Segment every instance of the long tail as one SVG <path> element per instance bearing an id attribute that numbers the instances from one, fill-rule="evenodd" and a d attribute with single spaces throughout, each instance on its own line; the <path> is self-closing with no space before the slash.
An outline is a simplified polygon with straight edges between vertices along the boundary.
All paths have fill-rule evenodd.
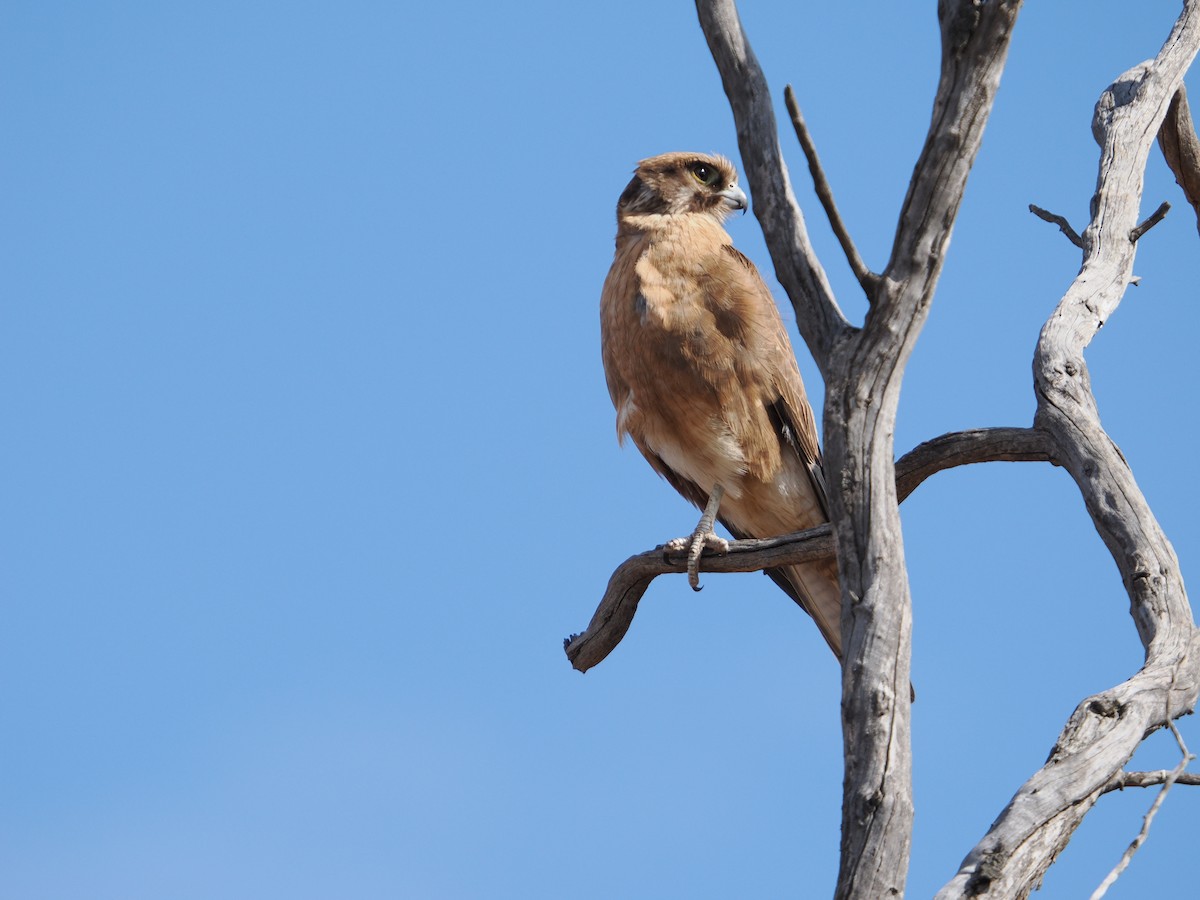
<path id="1" fill-rule="evenodd" d="M 840 662 L 842 658 L 841 623 L 841 592 L 837 575 L 836 560 L 827 560 L 768 570 L 767 574 L 803 609 L 812 617 L 826 641 Z"/>

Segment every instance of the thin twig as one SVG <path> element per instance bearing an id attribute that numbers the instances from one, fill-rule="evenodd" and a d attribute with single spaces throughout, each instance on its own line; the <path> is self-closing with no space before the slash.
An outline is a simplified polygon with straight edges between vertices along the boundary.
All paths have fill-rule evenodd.
<path id="1" fill-rule="evenodd" d="M 1029 204 L 1029 209 L 1033 214 L 1047 222 L 1058 225 L 1063 234 L 1077 247 L 1083 248 L 1082 239 L 1063 216 L 1052 213 L 1033 204 Z"/>
<path id="2" fill-rule="evenodd" d="M 1174 735 L 1182 755 L 1180 762 L 1165 778 L 1161 790 L 1144 818 L 1142 827 L 1138 834 L 1127 848 L 1117 864 L 1091 896 L 1090 900 L 1100 900 L 1128 866 L 1134 855 L 1147 838 L 1149 829 L 1171 786 L 1179 780 L 1187 766 L 1195 757 L 1190 753 L 1175 723 L 1168 719 L 1167 724 Z"/>
<path id="3" fill-rule="evenodd" d="M 1119 772 L 1102 790 L 1102 794 L 1127 788 L 1140 788 L 1163 785 L 1174 773 L 1165 769 L 1161 770 L 1134 772 Z M 1200 773 L 1192 773 L 1184 772 L 1173 779 L 1175 784 L 1195 786 L 1200 786 Z"/>
<path id="4" fill-rule="evenodd" d="M 872 300 L 880 277 L 868 268 L 858 251 L 838 210 L 829 184 L 818 156 L 814 142 L 799 108 L 792 86 L 788 84 L 785 88 L 785 101 L 799 142 L 807 160 L 815 190 L 830 222 L 832 228 L 842 247 L 852 271 L 866 293 L 868 300 Z"/>
<path id="5" fill-rule="evenodd" d="M 1164 201 L 1156 210 L 1153 214 L 1136 227 L 1130 231 L 1130 238 L 1131 242 L 1136 242 L 1139 238 L 1163 219 L 1170 208 L 1170 202 Z"/>

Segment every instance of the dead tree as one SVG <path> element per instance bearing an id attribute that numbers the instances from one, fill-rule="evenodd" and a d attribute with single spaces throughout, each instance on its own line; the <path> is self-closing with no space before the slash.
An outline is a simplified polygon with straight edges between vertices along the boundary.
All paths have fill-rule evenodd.
<path id="1" fill-rule="evenodd" d="M 1000 81 L 1021 0 L 940 0 L 941 70 L 929 130 L 899 215 L 890 259 L 878 274 L 866 267 L 837 211 L 795 97 L 787 91 L 788 108 L 826 214 L 871 307 L 860 326 L 844 317 L 812 247 L 783 162 L 769 90 L 731 0 L 697 0 L 698 15 L 734 114 L 743 168 L 779 281 L 791 300 L 803 336 L 826 382 L 822 429 L 832 525 L 771 540 L 734 542 L 728 555 L 703 560 L 707 571 L 752 571 L 836 553 L 843 594 L 843 726 L 845 767 L 840 871 L 835 896 L 868 900 L 904 894 L 912 829 L 909 675 L 912 613 L 897 504 L 928 476 L 948 467 L 997 460 L 1043 461 L 1063 467 L 1076 482 L 1091 518 L 1119 568 L 1146 656 L 1135 676 L 1078 704 L 1045 763 L 1019 790 L 937 897 L 1025 897 L 1036 885 L 1100 795 L 1121 785 L 1172 783 L 1181 773 L 1125 773 L 1123 769 L 1144 737 L 1194 709 L 1200 689 L 1200 642 L 1175 556 L 1121 454 L 1101 426 L 1083 351 L 1118 305 L 1131 278 L 1137 242 L 1166 210 L 1138 223 L 1145 167 L 1156 136 L 1189 201 L 1200 211 L 1200 155 L 1181 82 L 1200 45 L 1200 0 L 1188 0 L 1157 57 L 1122 74 L 1099 96 L 1092 129 L 1101 150 L 1090 221 L 1079 235 L 1055 214 L 1034 210 L 1056 224 L 1083 250 L 1082 269 L 1040 332 L 1034 358 L 1036 412 L 1029 427 L 986 429 L 937 437 L 896 460 L 892 440 L 904 368 L 929 311 L 960 202 Z M 627 631 L 641 595 L 655 575 L 683 571 L 683 560 L 652 549 L 618 568 L 587 631 L 568 640 L 567 653 L 574 667 L 584 671 L 604 658 Z"/>

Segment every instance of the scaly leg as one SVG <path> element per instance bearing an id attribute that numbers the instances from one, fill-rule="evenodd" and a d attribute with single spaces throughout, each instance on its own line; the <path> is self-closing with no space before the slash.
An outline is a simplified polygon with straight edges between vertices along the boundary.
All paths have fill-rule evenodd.
<path id="1" fill-rule="evenodd" d="M 728 542 L 713 532 L 714 523 L 724 491 L 722 485 L 718 484 L 714 486 L 702 515 L 691 537 L 672 540 L 664 546 L 669 550 L 677 550 L 688 549 L 688 582 L 694 591 L 702 590 L 699 580 L 699 562 L 704 549 L 711 549 L 721 553 L 728 552 Z"/>

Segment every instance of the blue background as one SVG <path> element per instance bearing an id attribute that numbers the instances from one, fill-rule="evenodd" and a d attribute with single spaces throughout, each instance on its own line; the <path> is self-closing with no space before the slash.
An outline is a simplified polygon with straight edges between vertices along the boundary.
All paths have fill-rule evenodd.
<path id="1" fill-rule="evenodd" d="M 611 253 L 615 202 L 638 158 L 674 149 L 737 153 L 731 116 L 690 3 L 15 2 L 0 10 L 0 507 L 0 896 L 7 898 L 828 897 L 836 880 L 841 784 L 838 670 L 815 629 L 764 577 L 708 575 L 698 596 L 677 576 L 654 583 L 624 644 L 586 677 L 567 666 L 560 640 L 585 626 L 613 568 L 629 555 L 691 530 L 697 515 L 630 450 L 618 450 L 599 358 L 597 301 Z M 932 895 L 1047 753 L 1076 702 L 1133 674 L 1143 658 L 1118 576 L 1065 472 L 1042 464 L 999 464 L 939 474 L 902 506 L 915 609 L 915 834 L 909 896 Z M 928 325 L 907 372 L 895 442 L 898 453 L 945 431 L 1032 421 L 1031 356 L 1038 331 L 1078 269 L 1079 251 L 1026 210 L 1031 201 L 1085 226 L 1098 158 L 1089 123 L 1096 96 L 1122 71 L 1159 51 L 1180 3 L 1064 0 L 1025 9 Z M 869 265 L 882 267 L 929 116 L 938 63 L 935 4 L 744 3 L 742 17 L 781 110 L 784 83 L 794 84 L 845 217 Z M 1195 218 L 1155 149 L 1142 213 L 1169 199 L 1176 209 L 1139 244 L 1136 286 L 1087 354 L 1103 417 L 1190 573 L 1200 544 L 1194 464 L 1197 304 Z M 1047 897 L 1086 897 L 1135 835 L 1154 793 L 1132 790 L 1103 798 L 1044 882 Z M 1200 795 L 1177 788 L 1112 897 L 1180 896 L 1191 891 Z M 794 137 L 780 135 L 814 239 L 847 314 L 858 321 L 866 307 L 813 197 Z M 733 239 L 775 285 L 756 221 L 731 221 Z M 1136 757 L 1137 768 L 1173 767 L 1179 750 L 1160 733 Z M 798 339 L 804 376 L 819 407 L 820 378 Z"/>

